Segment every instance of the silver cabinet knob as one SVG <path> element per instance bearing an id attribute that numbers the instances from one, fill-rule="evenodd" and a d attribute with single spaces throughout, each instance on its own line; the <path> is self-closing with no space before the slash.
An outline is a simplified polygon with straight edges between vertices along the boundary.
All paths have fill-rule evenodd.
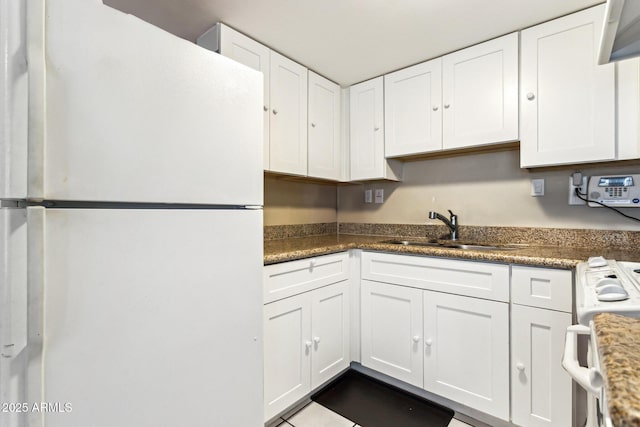
<path id="1" fill-rule="evenodd" d="M 440 108 L 438 106 L 434 106 L 432 107 L 433 111 L 436 111 Z"/>
<path id="2" fill-rule="evenodd" d="M 526 95 L 527 99 L 530 100 L 530 101 L 535 99 L 535 97 L 534 93 L 530 92 L 529 91 Z"/>
<path id="3" fill-rule="evenodd" d="M 444 104 L 444 108 L 446 109 L 450 108 L 450 104 Z"/>
<path id="4" fill-rule="evenodd" d="M 273 109 L 273 114 L 276 115 L 278 114 L 278 111 L 275 109 Z"/>
<path id="5" fill-rule="evenodd" d="M 263 107 L 263 111 L 266 111 L 264 112 L 268 111 L 268 107 L 266 105 L 264 106 Z"/>
<path id="6" fill-rule="evenodd" d="M 315 123 L 311 123 L 311 127 L 314 128 L 316 127 L 316 124 Z"/>
<path id="7" fill-rule="evenodd" d="M 379 131 L 380 128 L 378 127 L 374 127 L 374 131 Z"/>

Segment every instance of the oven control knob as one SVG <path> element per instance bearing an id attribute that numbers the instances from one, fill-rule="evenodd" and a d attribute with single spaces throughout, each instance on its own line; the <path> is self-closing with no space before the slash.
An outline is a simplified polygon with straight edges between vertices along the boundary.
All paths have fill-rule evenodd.
<path id="1" fill-rule="evenodd" d="M 594 268 L 601 267 L 608 265 L 608 264 L 605 258 L 601 256 L 597 256 L 595 257 L 589 257 L 588 261 L 588 265 L 590 268 Z"/>
<path id="2" fill-rule="evenodd" d="M 629 294 L 627 292 L 622 286 L 613 284 L 608 284 L 595 289 L 596 290 L 598 300 L 604 302 L 612 302 L 621 301 L 625 300 L 629 298 Z"/>
<path id="3" fill-rule="evenodd" d="M 596 292 L 599 292 L 599 290 L 607 286 L 611 286 L 622 287 L 622 284 L 620 280 L 616 278 L 604 278 L 599 280 L 598 280 L 596 284 L 595 285 Z"/>

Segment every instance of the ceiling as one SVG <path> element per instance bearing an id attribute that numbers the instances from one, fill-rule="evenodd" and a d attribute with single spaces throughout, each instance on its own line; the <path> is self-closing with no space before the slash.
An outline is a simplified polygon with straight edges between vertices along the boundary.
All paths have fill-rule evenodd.
<path id="1" fill-rule="evenodd" d="M 216 22 L 222 22 L 334 81 L 345 86 L 396 70 L 483 41 L 603 2 L 603 0 L 315 0 L 104 0 L 105 4 L 137 16 L 180 37 L 193 41 Z"/>

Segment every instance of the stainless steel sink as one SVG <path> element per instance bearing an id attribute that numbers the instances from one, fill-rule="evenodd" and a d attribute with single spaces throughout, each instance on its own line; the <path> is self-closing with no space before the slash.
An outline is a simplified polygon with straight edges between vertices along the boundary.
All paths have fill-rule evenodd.
<path id="1" fill-rule="evenodd" d="M 477 243 L 459 243 L 452 241 L 441 241 L 433 240 L 427 241 L 394 239 L 380 242 L 382 243 L 393 244 L 407 246 L 422 246 L 469 250 L 494 250 L 498 251 L 509 250 L 516 250 L 524 247 L 527 245 L 497 245 Z"/>

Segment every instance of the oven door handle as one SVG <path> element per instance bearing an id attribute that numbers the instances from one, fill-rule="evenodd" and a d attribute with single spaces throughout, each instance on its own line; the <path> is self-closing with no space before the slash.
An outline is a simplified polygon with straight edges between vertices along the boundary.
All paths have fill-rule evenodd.
<path id="1" fill-rule="evenodd" d="M 562 360 L 562 366 L 577 383 L 586 390 L 597 397 L 600 397 L 601 389 L 603 382 L 602 374 L 595 368 L 588 368 L 580 366 L 578 361 L 577 342 L 577 335 L 590 335 L 591 331 L 589 327 L 581 325 L 572 325 L 567 328 L 564 353 Z"/>

